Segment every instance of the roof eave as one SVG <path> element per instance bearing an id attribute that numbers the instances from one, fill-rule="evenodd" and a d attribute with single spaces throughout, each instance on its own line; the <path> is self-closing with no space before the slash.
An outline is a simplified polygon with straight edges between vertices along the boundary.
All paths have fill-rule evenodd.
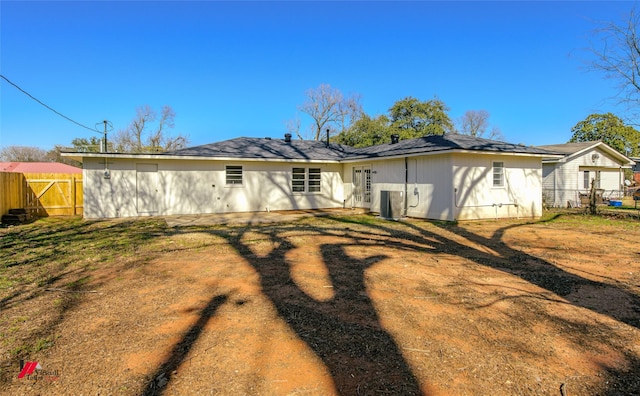
<path id="1" fill-rule="evenodd" d="M 126 159 L 161 160 L 188 160 L 211 161 L 246 162 L 287 162 L 292 163 L 296 162 L 315 163 L 340 163 L 340 160 L 332 159 L 306 159 L 302 158 L 298 159 L 272 158 L 254 158 L 242 157 L 222 156 L 218 157 L 208 156 L 192 156 L 176 155 L 154 154 L 145 154 L 101 153 L 61 153 L 62 156 L 71 158 L 80 161 L 84 158 Z"/>
<path id="2" fill-rule="evenodd" d="M 367 154 L 348 156 L 340 159 L 332 158 L 317 159 L 301 158 L 273 158 L 229 156 L 205 156 L 183 155 L 151 154 L 113 153 L 60 153 L 64 157 L 68 157 L 82 162 L 83 158 L 128 159 L 159 160 L 187 160 L 210 161 L 247 162 L 274 162 L 297 163 L 301 162 L 308 163 L 354 163 L 371 160 L 394 159 L 409 157 L 427 156 L 458 153 L 457 154 L 501 155 L 531 157 L 538 157 L 543 159 L 543 163 L 550 159 L 555 159 L 560 160 L 565 156 L 558 154 L 558 155 L 542 153 L 531 153 L 515 151 L 499 151 L 483 150 L 442 148 L 431 151 L 409 151 L 390 155 L 380 154 Z"/>
<path id="3" fill-rule="evenodd" d="M 566 159 L 572 158 L 581 155 L 586 151 L 598 148 L 603 151 L 607 153 L 618 161 L 622 167 L 627 166 L 634 166 L 635 162 L 602 141 L 599 141 L 583 149 L 565 156 Z"/>
<path id="4" fill-rule="evenodd" d="M 355 157 L 342 160 L 341 163 L 351 163 L 360 162 L 368 160 L 397 159 L 408 157 L 426 156 L 448 154 L 470 154 L 493 155 L 522 156 L 527 157 L 532 157 L 547 158 L 552 157 L 557 158 L 561 158 L 561 155 L 553 155 L 538 153 L 530 153 L 503 151 L 472 150 L 468 149 L 443 149 L 427 152 L 407 153 L 387 156 L 383 155 L 372 155 Z"/>

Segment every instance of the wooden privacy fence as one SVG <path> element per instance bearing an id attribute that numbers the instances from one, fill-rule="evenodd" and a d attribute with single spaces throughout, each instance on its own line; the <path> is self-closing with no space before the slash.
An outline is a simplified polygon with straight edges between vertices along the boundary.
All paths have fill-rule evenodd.
<path id="1" fill-rule="evenodd" d="M 23 174 L 21 173 L 0 172 L 0 216 L 8 213 L 9 209 L 13 209 L 24 208 L 26 205 L 26 182 Z"/>
<path id="2" fill-rule="evenodd" d="M 82 215 L 83 211 L 83 201 L 82 174 L 34 173 L 16 173 L 0 172 L 0 214 L 6 214 L 11 209 L 24 208 L 32 216 L 49 216 Z"/>

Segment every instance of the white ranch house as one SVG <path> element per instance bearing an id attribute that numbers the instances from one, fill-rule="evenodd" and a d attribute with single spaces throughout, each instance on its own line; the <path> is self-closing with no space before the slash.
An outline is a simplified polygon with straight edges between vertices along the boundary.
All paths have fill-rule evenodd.
<path id="1" fill-rule="evenodd" d="M 284 139 L 256 138 L 240 138 L 158 154 L 84 153 L 68 153 L 64 155 L 83 161 L 84 218 L 108 218 L 159 215 L 172 215 L 338 208 L 362 208 L 394 218 L 403 216 L 442 220 L 462 220 L 496 218 L 539 217 L 542 213 L 542 158 L 553 158 L 553 152 L 543 149 L 454 134 L 442 136 L 430 136 L 360 149 L 318 141 L 292 140 L 288 134 Z"/>
<path id="2" fill-rule="evenodd" d="M 599 201 L 622 198 L 625 186 L 624 169 L 631 168 L 636 163 L 601 141 L 595 141 L 541 146 L 540 148 L 562 154 L 560 157 L 543 158 L 543 194 L 546 205 L 554 207 L 580 206 L 587 201 L 591 185 L 591 180 L 595 181 Z"/>

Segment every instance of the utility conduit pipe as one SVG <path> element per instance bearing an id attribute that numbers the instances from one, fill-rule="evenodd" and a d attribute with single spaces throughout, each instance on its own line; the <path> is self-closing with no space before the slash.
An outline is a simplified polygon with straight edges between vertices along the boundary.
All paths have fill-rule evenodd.
<path id="1" fill-rule="evenodd" d="M 494 203 L 490 204 L 468 205 L 458 205 L 458 199 L 457 195 L 458 189 L 454 187 L 454 203 L 456 208 L 468 208 L 491 207 L 495 207 L 495 218 L 498 219 L 498 214 L 497 212 L 499 207 L 506 206 L 513 206 L 517 208 L 520 206 L 517 202 L 509 203 Z M 519 215 L 516 216 L 519 218 Z"/>

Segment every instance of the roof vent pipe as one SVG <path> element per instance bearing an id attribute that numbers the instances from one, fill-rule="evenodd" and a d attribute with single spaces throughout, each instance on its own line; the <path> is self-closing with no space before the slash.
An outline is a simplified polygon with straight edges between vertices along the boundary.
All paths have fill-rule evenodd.
<path id="1" fill-rule="evenodd" d="M 399 141 L 399 135 L 397 134 L 392 134 L 391 137 L 391 144 L 397 144 Z"/>
<path id="2" fill-rule="evenodd" d="M 283 136 L 285 136 L 285 142 L 290 143 L 291 141 L 292 135 L 289 133 L 287 133 Z"/>
<path id="3" fill-rule="evenodd" d="M 329 142 L 330 144 L 329 138 L 330 134 L 330 130 L 328 127 L 326 130 L 326 146 L 329 147 Z"/>

